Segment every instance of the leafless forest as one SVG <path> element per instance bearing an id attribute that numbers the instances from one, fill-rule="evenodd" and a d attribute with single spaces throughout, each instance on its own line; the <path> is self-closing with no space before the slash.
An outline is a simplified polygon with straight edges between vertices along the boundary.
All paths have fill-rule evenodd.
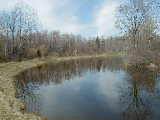
<path id="1" fill-rule="evenodd" d="M 24 3 L 17 3 L 13 9 L 9 10 L 0 11 L 0 60 L 2 61 L 19 60 L 32 58 L 45 56 L 49 55 L 56 56 L 76 56 L 81 55 L 96 54 L 118 52 L 123 52 L 129 55 L 135 56 L 139 56 L 142 58 L 148 58 L 149 60 L 156 59 L 160 58 L 159 49 L 160 51 L 160 38 L 159 31 L 160 23 L 159 9 L 160 5 L 157 1 L 153 0 L 144 0 L 138 1 L 134 0 L 130 0 L 125 3 L 119 6 L 117 10 L 117 21 L 115 25 L 117 26 L 121 33 L 119 36 L 106 37 L 102 36 L 92 37 L 85 37 L 81 35 L 68 34 L 62 33 L 58 31 L 50 31 L 44 30 L 39 19 L 37 14 L 33 8 L 28 5 Z"/>

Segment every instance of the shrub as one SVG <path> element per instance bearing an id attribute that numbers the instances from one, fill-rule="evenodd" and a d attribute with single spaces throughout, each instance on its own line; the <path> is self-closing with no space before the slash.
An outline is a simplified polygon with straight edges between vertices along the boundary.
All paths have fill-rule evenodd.
<path id="1" fill-rule="evenodd" d="M 29 48 L 25 50 L 25 56 L 28 58 L 32 58 L 37 57 L 37 49 L 35 48 Z"/>

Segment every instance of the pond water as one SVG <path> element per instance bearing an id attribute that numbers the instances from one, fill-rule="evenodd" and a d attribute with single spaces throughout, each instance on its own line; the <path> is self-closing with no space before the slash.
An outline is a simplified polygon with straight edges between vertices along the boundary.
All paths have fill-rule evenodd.
<path id="1" fill-rule="evenodd" d="M 28 112 L 32 112 L 37 113 L 45 117 L 49 120 L 160 120 L 160 94 L 159 87 L 160 89 L 159 75 L 155 72 L 149 71 L 142 66 L 144 65 L 136 65 L 127 69 L 123 63 L 123 59 L 116 57 L 118 58 L 100 58 L 92 59 L 72 60 L 55 64 L 49 63 L 33 68 L 24 71 L 16 77 L 18 79 L 16 84 L 17 86 L 17 97 L 24 101 Z"/>

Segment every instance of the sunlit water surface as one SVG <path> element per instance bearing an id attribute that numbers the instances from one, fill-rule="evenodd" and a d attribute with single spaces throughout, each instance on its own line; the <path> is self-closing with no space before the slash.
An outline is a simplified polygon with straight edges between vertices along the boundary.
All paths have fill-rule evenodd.
<path id="1" fill-rule="evenodd" d="M 24 101 L 27 107 L 27 111 L 37 113 L 45 117 L 49 120 L 160 120 L 160 94 L 159 87 L 160 89 L 159 77 L 156 72 L 151 72 L 142 67 L 136 66 L 128 69 L 124 66 L 122 58 L 98 58 L 96 59 L 92 59 L 74 60 L 53 64 L 49 63 L 24 71 L 17 76 L 17 97 Z"/>

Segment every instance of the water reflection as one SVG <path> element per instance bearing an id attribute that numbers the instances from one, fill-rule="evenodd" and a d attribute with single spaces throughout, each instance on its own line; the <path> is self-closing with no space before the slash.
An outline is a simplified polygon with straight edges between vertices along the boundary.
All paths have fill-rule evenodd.
<path id="1" fill-rule="evenodd" d="M 104 58 L 97 58 L 93 59 L 87 59 L 75 60 L 71 60 L 66 62 L 62 62 L 55 64 L 45 64 L 41 66 L 35 67 L 28 70 L 24 71 L 19 75 L 17 77 L 18 81 L 19 79 L 20 81 L 23 86 L 27 84 L 25 83 L 31 82 L 37 85 L 44 84 L 50 84 L 50 82 L 54 82 L 56 84 L 60 84 L 65 80 L 69 80 L 73 78 L 75 76 L 79 76 L 79 77 L 84 73 L 89 70 L 90 71 L 98 72 L 103 71 L 107 70 L 105 69 L 107 68 L 112 71 L 114 71 L 121 70 L 124 66 L 121 58 L 108 58 L 104 60 Z"/>
<path id="2" fill-rule="evenodd" d="M 158 120 L 158 118 L 152 118 L 153 114 L 154 114 L 152 110 L 152 104 L 154 101 L 153 97 L 156 93 L 156 82 L 158 82 L 157 78 L 157 73 L 152 71 L 147 70 L 144 65 L 140 64 L 138 65 L 137 65 L 129 67 L 128 72 L 130 76 L 130 78 L 128 78 L 128 83 L 129 85 L 127 91 L 124 92 L 121 100 L 125 105 L 126 107 L 123 113 L 123 119 L 126 120 L 152 120 L 156 119 Z"/>
<path id="3" fill-rule="evenodd" d="M 158 111 L 160 106 L 159 101 L 154 98 L 159 96 L 159 78 L 157 72 L 152 72 L 148 70 L 142 65 L 137 65 L 130 67 L 126 70 L 124 66 L 122 58 L 115 57 L 117 58 L 105 58 L 90 59 L 72 60 L 55 64 L 50 63 L 40 66 L 24 71 L 16 77 L 18 80 L 16 84 L 18 89 L 17 90 L 17 96 L 25 102 L 27 106 L 27 111 L 31 112 L 35 112 L 47 117 L 50 120 L 56 119 L 63 120 L 97 120 L 101 119 L 102 120 L 106 119 L 117 120 L 121 119 L 124 120 L 158 120 L 160 112 Z"/>

